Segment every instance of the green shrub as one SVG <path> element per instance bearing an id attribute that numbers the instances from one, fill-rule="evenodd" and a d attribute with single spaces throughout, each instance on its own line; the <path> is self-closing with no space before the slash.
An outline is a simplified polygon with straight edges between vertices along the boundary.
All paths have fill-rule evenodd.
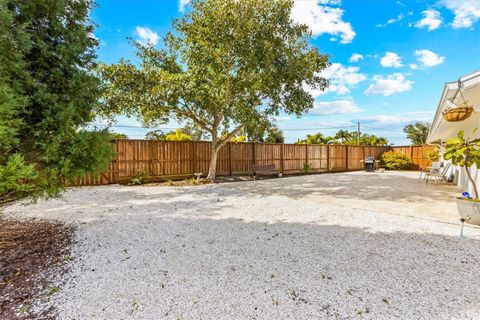
<path id="1" fill-rule="evenodd" d="M 413 164 L 412 159 L 408 156 L 402 153 L 394 151 L 390 151 L 383 153 L 382 158 L 383 163 L 384 163 L 386 168 L 392 170 L 403 170 L 412 168 Z"/>
<path id="2" fill-rule="evenodd" d="M 23 156 L 18 154 L 12 154 L 4 166 L 0 165 L 0 205 L 7 203 L 24 194 L 31 193 L 35 188 L 35 182 L 38 177 L 32 165 L 25 163 Z"/>
<path id="3" fill-rule="evenodd" d="M 426 156 L 429 161 L 431 162 L 435 162 L 439 161 L 440 157 L 440 151 L 438 147 L 435 147 L 435 148 L 427 152 Z"/>
<path id="4" fill-rule="evenodd" d="M 306 174 L 312 171 L 313 170 L 313 166 L 309 163 L 307 163 L 307 162 L 303 164 L 303 172 Z"/>
<path id="5" fill-rule="evenodd" d="M 131 179 L 129 185 L 142 185 L 144 182 L 145 176 L 146 178 L 146 173 L 142 171 L 138 171 L 140 172 L 136 172 L 134 176 Z"/>

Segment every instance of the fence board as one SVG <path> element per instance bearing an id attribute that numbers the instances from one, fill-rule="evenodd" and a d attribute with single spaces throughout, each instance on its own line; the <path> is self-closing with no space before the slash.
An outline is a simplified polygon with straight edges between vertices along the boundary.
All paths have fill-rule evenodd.
<path id="1" fill-rule="evenodd" d="M 260 165 L 273 164 L 279 170 L 283 170 L 284 175 L 302 173 L 307 162 L 310 166 L 312 173 L 330 172 L 339 172 L 363 169 L 362 159 L 366 156 L 374 156 L 377 160 L 382 153 L 390 149 L 390 147 L 360 146 L 329 145 L 275 144 L 265 143 L 228 143 L 219 150 L 217 162 L 217 175 L 250 175 L 253 163 Z M 144 172 L 151 180 L 160 179 L 191 176 L 195 173 L 207 174 L 209 169 L 211 143 L 207 141 L 164 141 L 142 140 L 115 140 L 112 146 L 116 153 L 116 157 L 109 166 L 108 171 L 97 174 L 88 174 L 77 179 L 74 185 L 96 185 L 128 182 L 137 172 Z M 423 148 L 422 152 L 415 150 L 416 161 L 424 164 L 424 153 L 427 148 Z M 411 152 L 410 147 L 394 147 L 406 152 Z"/>

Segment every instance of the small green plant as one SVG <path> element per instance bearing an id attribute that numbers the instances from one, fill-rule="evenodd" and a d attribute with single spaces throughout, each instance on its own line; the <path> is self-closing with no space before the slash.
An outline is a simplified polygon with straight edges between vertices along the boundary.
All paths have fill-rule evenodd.
<path id="1" fill-rule="evenodd" d="M 388 151 L 382 154 L 382 160 L 385 165 L 386 168 L 392 170 L 404 170 L 411 169 L 413 165 L 412 159 L 408 156 L 402 153 L 395 151 L 391 150 L 393 151 Z"/>
<path id="2" fill-rule="evenodd" d="M 140 172 L 136 172 L 134 176 L 131 179 L 129 185 L 139 185 L 143 184 L 146 176 L 146 173 L 142 171 L 138 171 Z"/>
<path id="3" fill-rule="evenodd" d="M 173 180 L 168 178 L 166 182 L 166 185 L 171 186 L 173 186 L 174 185 Z"/>
<path id="4" fill-rule="evenodd" d="M 438 147 L 435 147 L 435 148 L 427 152 L 426 156 L 430 163 L 439 161 L 440 157 L 440 151 Z"/>
<path id="5" fill-rule="evenodd" d="M 190 185 L 197 185 L 199 183 L 195 177 L 191 177 L 187 179 L 186 178 L 185 182 Z"/>
<path id="6" fill-rule="evenodd" d="M 53 295 L 59 292 L 60 289 L 57 287 L 52 287 L 49 291 L 49 295 Z"/>
<path id="7" fill-rule="evenodd" d="M 309 163 L 305 162 L 303 165 L 303 172 L 306 174 L 312 171 L 313 170 L 313 166 Z"/>
<path id="8" fill-rule="evenodd" d="M 28 308 L 24 306 L 20 308 L 19 307 L 19 312 L 22 313 L 28 313 Z"/>
<path id="9" fill-rule="evenodd" d="M 468 179 L 472 185 L 473 196 L 474 196 L 473 200 L 478 200 L 478 189 L 475 181 L 472 176 L 469 168 L 475 164 L 476 164 L 477 168 L 480 168 L 480 139 L 464 138 L 464 131 L 460 130 L 456 138 L 451 138 L 447 140 L 445 153 L 443 158 L 446 160 L 451 160 L 453 165 L 457 165 L 465 168 L 466 173 Z M 477 128 L 472 132 L 475 133 L 478 128 Z"/>

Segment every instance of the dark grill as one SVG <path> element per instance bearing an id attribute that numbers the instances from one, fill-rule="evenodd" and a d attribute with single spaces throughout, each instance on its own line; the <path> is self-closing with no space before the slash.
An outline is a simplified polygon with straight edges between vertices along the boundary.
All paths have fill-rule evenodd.
<path id="1" fill-rule="evenodd" d="M 376 171 L 374 169 L 375 158 L 371 156 L 367 157 L 366 157 L 364 161 L 365 169 L 366 172 L 372 172 Z"/>

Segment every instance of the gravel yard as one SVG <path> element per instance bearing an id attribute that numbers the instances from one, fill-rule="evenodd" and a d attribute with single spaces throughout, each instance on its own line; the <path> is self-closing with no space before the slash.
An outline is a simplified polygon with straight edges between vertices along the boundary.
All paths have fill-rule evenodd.
<path id="1" fill-rule="evenodd" d="M 418 180 L 417 172 L 383 173 L 346 173 L 302 176 L 248 182 L 182 187 L 143 186 L 135 187 L 113 185 L 97 187 L 74 188 L 65 194 L 64 199 L 40 202 L 31 206 L 15 205 L 6 209 L 6 216 L 14 219 L 37 218 L 59 221 L 75 227 L 69 272 L 58 285 L 60 291 L 53 295 L 50 303 L 57 309 L 59 319 L 479 319 L 480 310 L 480 228 L 465 227 L 466 238 L 459 238 L 459 227 L 453 196 L 458 190 L 452 186 L 428 185 Z"/>

